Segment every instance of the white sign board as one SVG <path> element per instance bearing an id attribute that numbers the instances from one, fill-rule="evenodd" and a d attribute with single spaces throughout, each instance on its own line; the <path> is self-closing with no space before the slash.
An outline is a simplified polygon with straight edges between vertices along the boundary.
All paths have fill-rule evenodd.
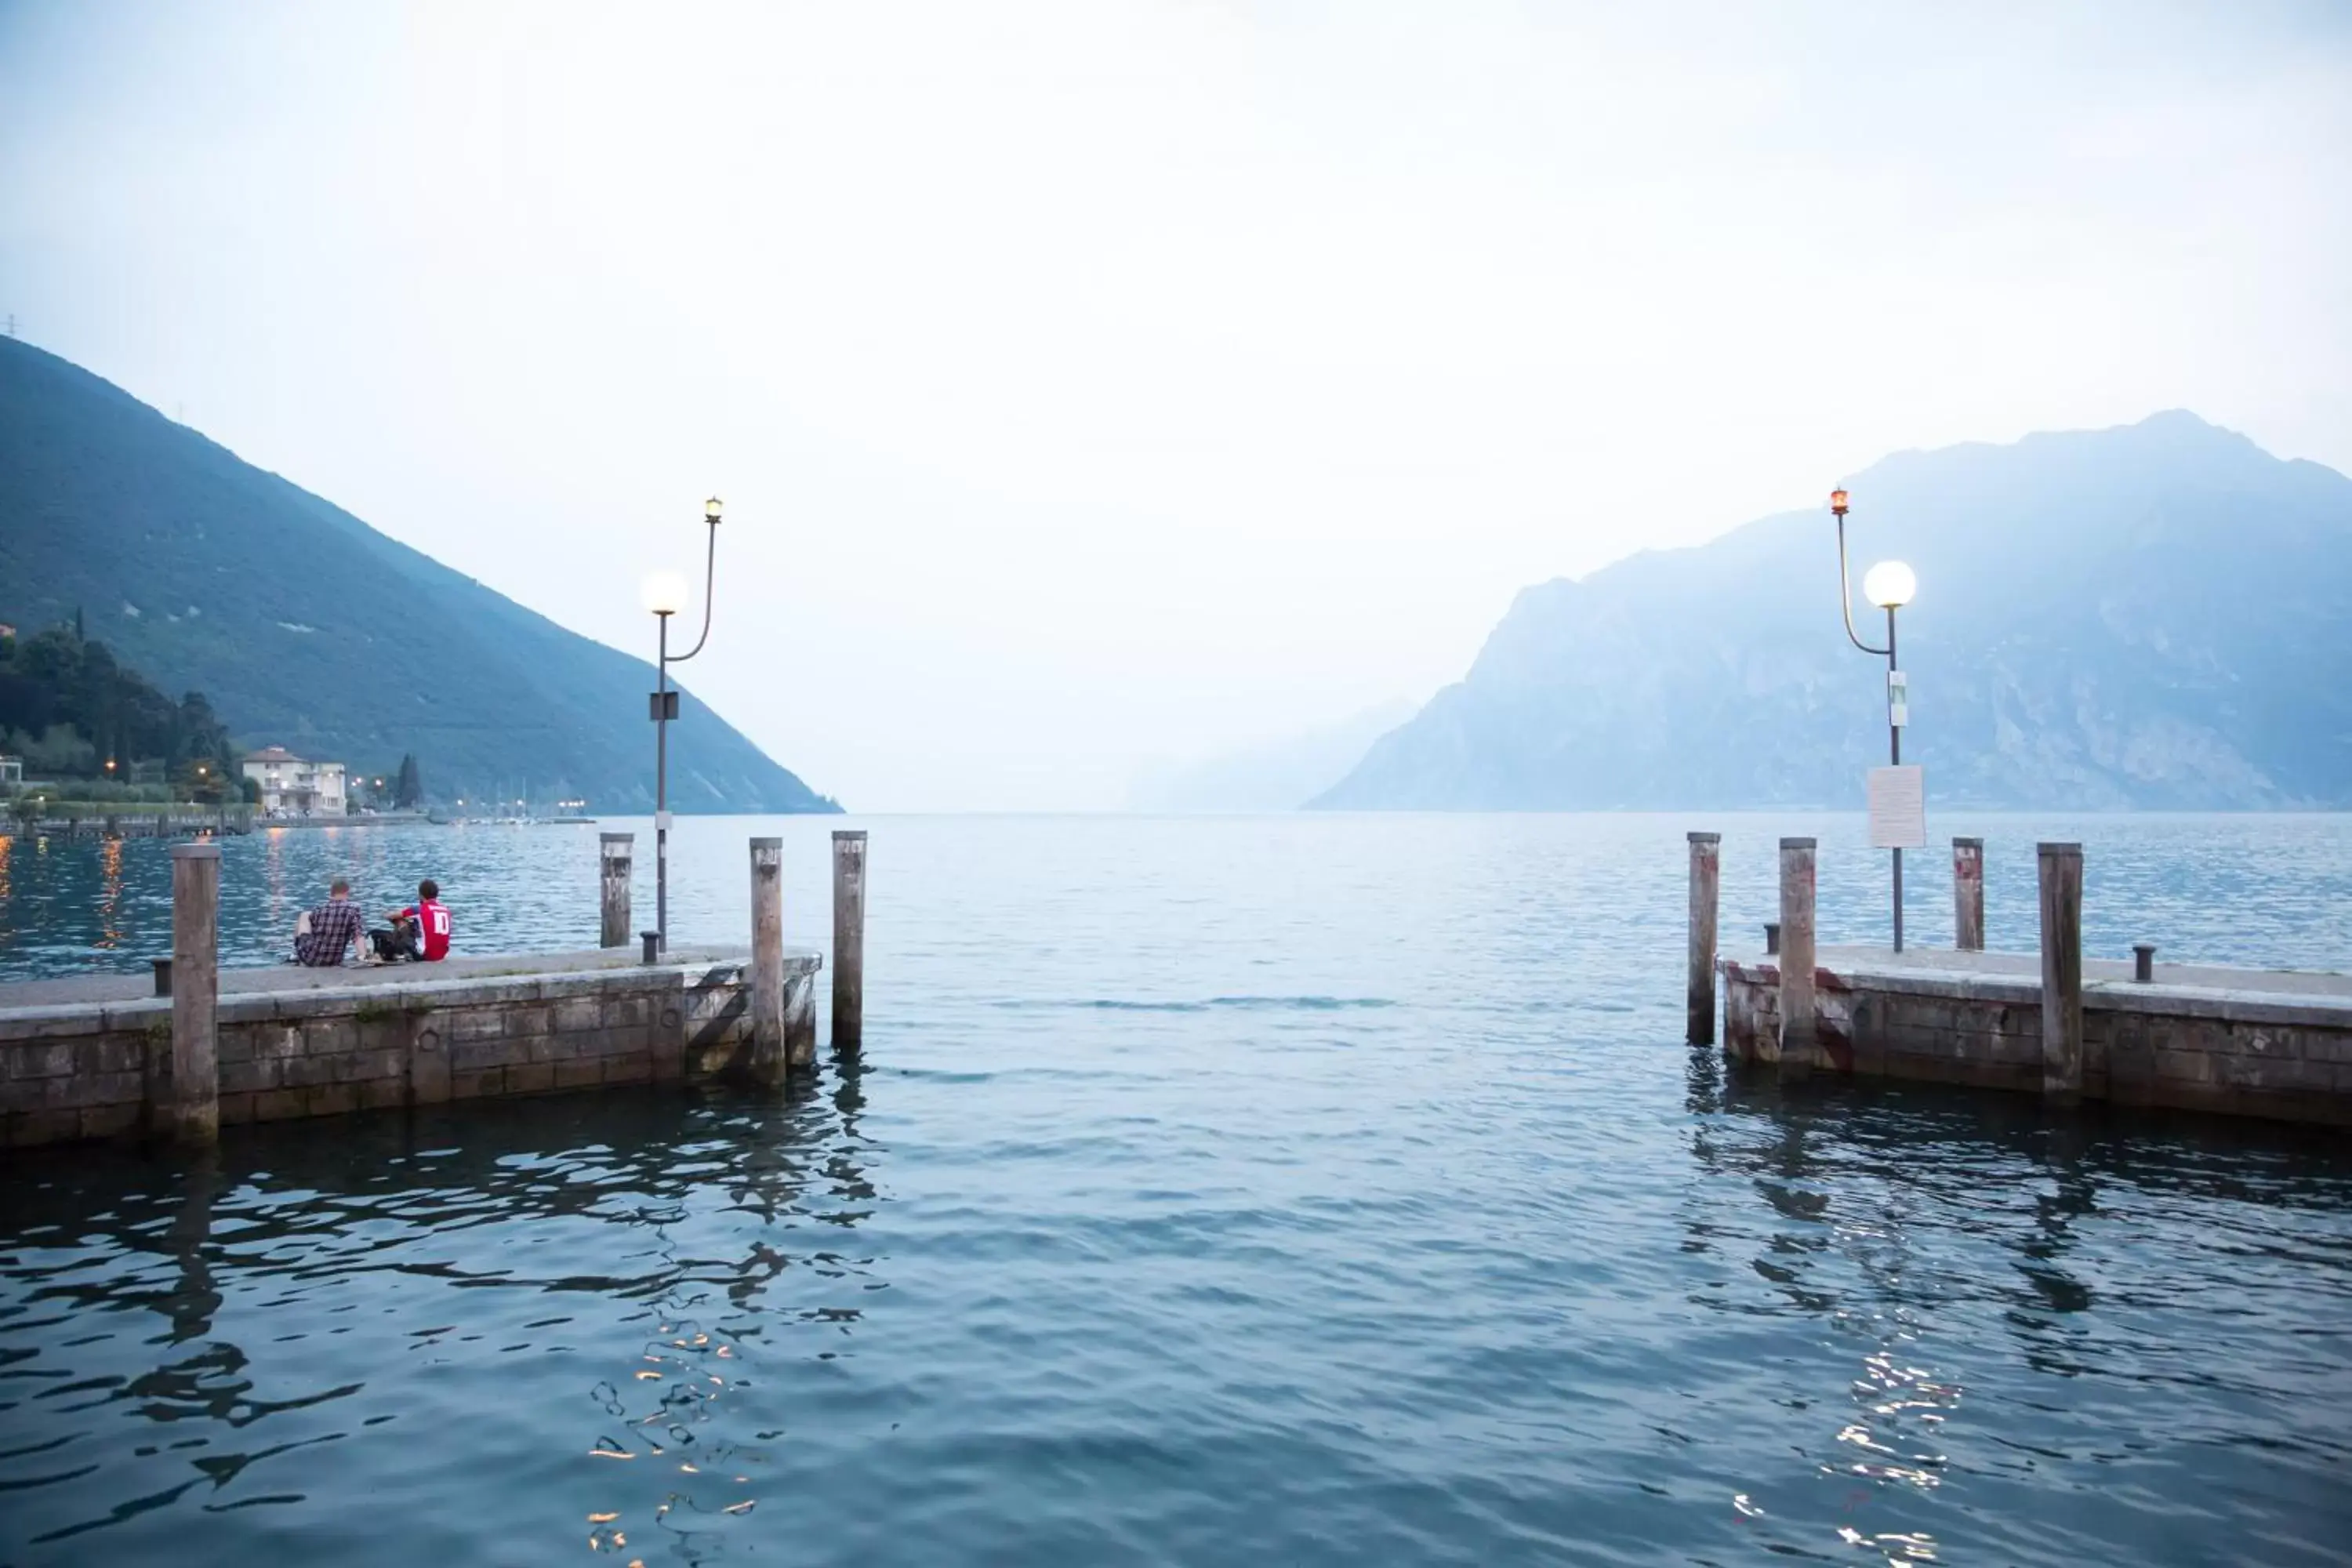
<path id="1" fill-rule="evenodd" d="M 1874 767 L 1867 773 L 1867 815 L 1871 847 L 1878 848 L 1921 848 L 1927 847 L 1923 771 L 1917 764 Z"/>
<path id="2" fill-rule="evenodd" d="M 1907 726 L 1907 671 L 1891 670 L 1888 675 L 1889 725 L 1898 728 Z"/>

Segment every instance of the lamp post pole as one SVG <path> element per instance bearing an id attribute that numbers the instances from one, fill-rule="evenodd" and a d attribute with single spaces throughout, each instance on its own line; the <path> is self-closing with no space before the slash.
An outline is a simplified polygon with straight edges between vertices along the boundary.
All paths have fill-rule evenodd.
<path id="1" fill-rule="evenodd" d="M 667 953 L 667 841 L 669 817 L 667 808 L 667 727 L 669 718 L 669 690 L 667 679 L 668 623 L 673 611 L 657 609 L 658 640 L 657 689 L 653 700 L 653 714 L 656 726 L 656 925 L 658 951 Z"/>
<path id="2" fill-rule="evenodd" d="M 1894 705 L 1895 678 L 1897 671 L 1896 645 L 1896 605 L 1889 604 L 1885 608 L 1887 627 L 1888 722 L 1890 743 L 1890 765 L 1901 765 L 1901 727 L 1897 722 Z M 1898 847 L 1892 848 L 1893 921 L 1893 950 L 1899 954 L 1904 947 L 1903 850 Z"/>
<path id="3" fill-rule="evenodd" d="M 1916 579 L 1909 567 L 1899 562 L 1881 562 L 1864 575 L 1864 595 L 1885 611 L 1888 637 L 1885 647 L 1874 647 L 1860 639 L 1853 618 L 1845 531 L 1849 492 L 1840 488 L 1832 492 L 1831 508 L 1836 520 L 1842 611 L 1846 633 L 1853 647 L 1868 655 L 1885 657 L 1887 664 L 1887 710 L 1891 766 L 1901 766 L 1901 731 L 1907 715 L 1907 701 L 1898 704 L 1896 612 L 1916 592 Z M 1898 953 L 1904 950 L 1903 848 L 1892 846 L 1892 948 Z"/>
<path id="4" fill-rule="evenodd" d="M 670 616 L 684 610 L 688 588 L 684 579 L 675 573 L 658 573 L 644 585 L 645 606 L 656 616 L 658 628 L 657 687 L 650 700 L 651 716 L 656 725 L 656 948 L 660 954 L 667 952 L 667 849 L 669 816 L 667 805 L 667 726 L 678 713 L 677 693 L 668 686 L 667 665 L 693 658 L 703 649 L 710 631 L 715 573 L 715 541 L 723 506 L 719 497 L 709 498 L 704 506 L 708 531 L 704 620 L 695 647 L 677 656 L 669 652 L 668 626 Z"/>

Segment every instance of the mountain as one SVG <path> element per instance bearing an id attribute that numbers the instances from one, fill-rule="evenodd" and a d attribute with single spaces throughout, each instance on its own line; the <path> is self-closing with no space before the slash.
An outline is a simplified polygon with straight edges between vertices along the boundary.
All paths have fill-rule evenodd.
<path id="1" fill-rule="evenodd" d="M 1861 636 L 1883 642 L 1884 614 L 1860 602 L 1863 570 L 1890 557 L 1916 567 L 1918 593 L 1900 616 L 1898 650 L 1911 684 L 1904 760 L 1924 764 L 1930 803 L 1952 806 L 2214 809 L 2352 806 L 2352 479 L 2309 461 L 2284 461 L 2183 411 L 2127 426 L 1892 456 L 1852 479 L 1849 529 Z M 1322 807 L 1459 809 L 1684 808 L 1780 805 L 1858 808 L 1865 768 L 1886 761 L 1883 664 L 1853 650 L 1838 620 L 1833 521 L 1824 508 L 1762 518 L 1698 548 L 1642 553 L 1588 575 L 1524 589 L 1460 683 L 1443 691 L 1315 804 Z"/>
<path id="2" fill-rule="evenodd" d="M 1140 771 L 1129 785 L 1129 809 L 1165 812 L 1278 812 L 1297 809 L 1348 774 L 1375 740 L 1412 715 L 1412 705 L 1396 699 L 1337 722 L 1192 763 L 1160 763 Z"/>
<path id="3" fill-rule="evenodd" d="M 653 784 L 646 702 L 656 677 L 650 665 L 574 634 L 374 530 L 325 500 L 257 468 L 71 363 L 14 340 L 0 339 L 0 618 L 26 631 L 85 616 L 88 632 L 170 691 L 201 689 L 242 745 L 282 744 L 299 754 L 380 769 L 413 751 L 436 797 L 483 796 L 527 788 L 536 795 L 580 795 L 599 810 L 651 809 Z M 688 695 L 670 735 L 670 801 L 678 810 L 804 812 L 838 810 Z"/>

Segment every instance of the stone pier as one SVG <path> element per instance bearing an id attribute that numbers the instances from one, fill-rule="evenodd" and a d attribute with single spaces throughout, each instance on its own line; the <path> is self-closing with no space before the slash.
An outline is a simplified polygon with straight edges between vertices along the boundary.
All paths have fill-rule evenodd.
<path id="1" fill-rule="evenodd" d="M 746 950 L 678 947 L 655 966 L 614 951 L 453 959 L 441 963 L 317 969 L 220 969 L 215 1019 L 216 1121 L 219 1126 L 474 1099 L 751 1076 L 751 957 Z M 0 984 L 0 1146 L 19 1147 L 86 1139 L 169 1135 L 191 1112 L 173 1085 L 173 998 L 154 996 L 152 978 L 143 973 Z M 803 1061 L 814 1051 L 814 952 L 783 952 L 785 1049 Z"/>
<path id="2" fill-rule="evenodd" d="M 2079 1060 L 2068 1065 L 2062 1041 L 2060 1096 L 2352 1126 L 2352 975 L 2178 964 L 2153 964 L 2148 981 L 2136 980 L 2133 962 L 2079 959 Z M 1811 1066 L 1826 1071 L 1979 1085 L 2043 1094 L 2049 1089 L 2042 958 L 2038 955 L 1823 946 L 1814 957 Z M 1758 952 L 1722 958 L 1725 1051 L 1735 1059 L 1770 1062 L 1780 1058 L 1781 956 Z"/>

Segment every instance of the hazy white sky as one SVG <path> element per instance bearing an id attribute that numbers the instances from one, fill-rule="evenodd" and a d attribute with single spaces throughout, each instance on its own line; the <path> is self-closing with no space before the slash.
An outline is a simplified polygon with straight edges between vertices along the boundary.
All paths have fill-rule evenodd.
<path id="1" fill-rule="evenodd" d="M 1803 503 L 1885 451 L 2194 409 L 2279 451 L 2352 470 L 2352 8 L 2341 5 L 89 5 L 0 0 L 0 304 L 21 331 L 520 601 L 616 647 L 650 648 L 638 579 L 694 559 L 703 495 L 727 498 L 717 628 L 690 683 L 811 784 L 866 810 L 1112 805 L 1140 758 L 1202 754 L 1454 679 L 1517 587 Z"/>

